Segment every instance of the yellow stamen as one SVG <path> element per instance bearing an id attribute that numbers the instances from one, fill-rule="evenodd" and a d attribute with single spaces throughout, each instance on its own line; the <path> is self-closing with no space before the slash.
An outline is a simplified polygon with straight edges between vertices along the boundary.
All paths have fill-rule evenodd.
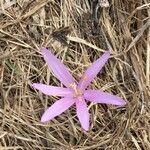
<path id="1" fill-rule="evenodd" d="M 88 80 L 88 77 L 87 76 L 83 76 L 83 80 L 86 81 Z"/>
<path id="2" fill-rule="evenodd" d="M 74 97 L 78 97 L 82 95 L 81 91 L 78 89 L 76 83 L 71 83 L 70 86 L 74 91 Z"/>
<path id="3" fill-rule="evenodd" d="M 77 86 L 75 82 L 74 82 L 70 84 L 70 87 L 74 90 L 76 90 Z"/>

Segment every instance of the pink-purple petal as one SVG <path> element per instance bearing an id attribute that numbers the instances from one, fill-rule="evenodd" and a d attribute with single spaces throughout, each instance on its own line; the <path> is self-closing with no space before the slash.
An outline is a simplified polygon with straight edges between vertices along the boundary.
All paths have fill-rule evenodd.
<path id="1" fill-rule="evenodd" d="M 45 111 L 41 119 L 41 122 L 46 122 L 61 114 L 65 111 L 75 103 L 75 101 L 76 100 L 67 98 L 63 98 L 57 101 L 50 107 Z"/>
<path id="2" fill-rule="evenodd" d="M 86 89 L 86 88 L 90 83 L 96 76 L 98 73 L 102 68 L 105 64 L 109 58 L 110 56 L 110 52 L 108 51 L 106 51 L 103 55 L 92 64 L 85 72 L 81 78 L 79 82 L 79 88 L 82 90 Z"/>
<path id="3" fill-rule="evenodd" d="M 77 99 L 76 101 L 76 105 L 77 117 L 78 117 L 82 127 L 85 131 L 88 131 L 89 129 L 89 114 L 88 110 L 87 105 L 84 99 L 80 98 L 82 99 Z"/>
<path id="4" fill-rule="evenodd" d="M 86 90 L 84 93 L 84 98 L 89 101 L 99 103 L 107 104 L 111 104 L 121 106 L 125 105 L 126 103 L 123 99 L 117 96 L 113 95 L 109 93 L 98 90 Z"/>
<path id="5" fill-rule="evenodd" d="M 69 87 L 71 83 L 73 83 L 75 81 L 71 74 L 70 74 L 68 70 L 62 62 L 48 50 L 46 48 L 42 48 L 42 54 L 49 67 L 53 72 L 58 79 L 67 87 Z"/>
<path id="6" fill-rule="evenodd" d="M 72 96 L 73 94 L 72 90 L 68 88 L 59 87 L 46 85 L 45 84 L 37 83 L 33 83 L 32 86 L 36 89 L 47 95 L 56 96 Z"/>

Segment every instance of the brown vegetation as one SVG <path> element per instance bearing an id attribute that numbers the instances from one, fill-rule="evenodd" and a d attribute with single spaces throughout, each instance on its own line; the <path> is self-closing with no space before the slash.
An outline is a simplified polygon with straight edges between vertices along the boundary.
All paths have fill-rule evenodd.
<path id="1" fill-rule="evenodd" d="M 18 150 L 22 149 L 33 150 L 56 150 L 117 150 L 150 150 L 150 28 L 150 0 L 111 0 L 107 1 L 101 0 L 14 0 L 1 0 L 0 3 L 0 150 Z M 50 97 L 32 89 L 31 84 L 34 82 L 40 82 L 53 85 L 60 85 L 59 81 L 55 78 L 45 63 L 41 55 L 40 50 L 42 46 L 48 47 L 55 54 L 59 57 L 70 70 L 76 79 L 79 79 L 84 70 L 95 60 L 100 57 L 105 49 L 110 49 L 112 56 L 101 73 L 95 79 L 91 86 L 96 89 L 101 89 L 120 96 L 128 102 L 126 106 L 121 108 L 117 108 L 113 106 L 91 104 L 89 105 L 91 116 L 91 127 L 90 131 L 86 133 L 82 130 L 76 117 L 75 108 L 70 109 L 58 117 L 46 124 L 40 123 L 40 118 L 45 109 L 58 99 L 57 97 Z"/>

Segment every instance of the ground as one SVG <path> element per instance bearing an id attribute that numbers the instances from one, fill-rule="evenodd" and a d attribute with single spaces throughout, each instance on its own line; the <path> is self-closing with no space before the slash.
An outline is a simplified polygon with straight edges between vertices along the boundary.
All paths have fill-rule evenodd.
<path id="1" fill-rule="evenodd" d="M 150 150 L 150 58 L 150 0 L 130 0 L 126 1 L 122 0 L 62 0 L 1 0 L 0 3 L 0 149 L 3 150 L 38 150 L 104 150 Z M 125 107 L 120 107 L 90 103 L 88 104 L 91 116 L 91 126 L 89 132 L 84 132 L 80 125 L 76 115 L 74 107 L 68 110 L 53 120 L 45 124 L 40 122 L 41 116 L 46 108 L 60 98 L 47 96 L 33 89 L 31 84 L 41 82 L 47 84 L 60 86 L 61 84 L 55 77 L 46 64 L 41 54 L 40 48 L 44 46 L 48 48 L 63 61 L 75 78 L 78 80 L 84 71 L 91 63 L 102 55 L 105 50 L 110 50 L 111 56 L 108 62 L 92 83 L 91 88 L 96 89 L 101 89 L 119 96 L 123 98 L 127 103 Z"/>

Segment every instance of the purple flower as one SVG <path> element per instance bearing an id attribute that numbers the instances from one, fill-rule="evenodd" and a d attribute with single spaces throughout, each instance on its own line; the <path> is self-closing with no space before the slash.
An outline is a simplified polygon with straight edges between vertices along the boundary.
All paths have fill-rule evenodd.
<path id="1" fill-rule="evenodd" d="M 46 122 L 61 114 L 62 113 L 70 107 L 75 104 L 76 106 L 77 115 L 81 124 L 82 128 L 87 131 L 89 128 L 89 114 L 87 106 L 86 101 L 94 102 L 96 103 L 111 104 L 121 106 L 125 105 L 126 103 L 124 100 L 117 96 L 115 96 L 106 92 L 99 90 L 86 89 L 87 87 L 102 68 L 110 57 L 110 54 L 108 50 L 88 68 L 82 76 L 78 84 L 67 69 L 64 64 L 62 64 L 60 60 L 55 57 L 50 51 L 45 48 L 42 48 L 42 54 L 49 67 L 53 72 L 58 79 L 66 86 L 66 88 L 62 87 L 51 86 L 43 84 L 38 83 L 34 83 L 33 86 L 34 88 L 39 90 L 45 94 L 48 95 L 54 96 L 58 96 L 62 97 L 61 99 L 57 101 L 50 107 L 46 110 L 41 119 L 41 122 Z"/>

